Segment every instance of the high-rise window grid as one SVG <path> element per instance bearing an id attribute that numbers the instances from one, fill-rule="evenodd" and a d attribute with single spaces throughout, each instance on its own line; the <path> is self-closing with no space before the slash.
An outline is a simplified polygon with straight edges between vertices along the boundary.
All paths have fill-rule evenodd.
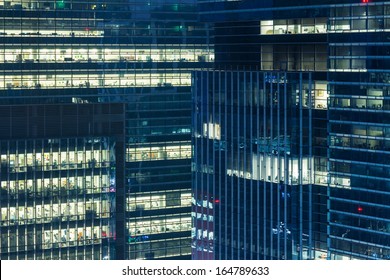
<path id="1" fill-rule="evenodd" d="M 110 222 L 114 205 L 110 197 L 115 190 L 113 183 L 113 168 L 115 168 L 115 156 L 112 152 L 113 147 L 110 138 L 95 137 L 95 138 L 57 138 L 37 140 L 1 141 L 1 244 L 0 251 L 3 257 L 19 258 L 48 259 L 66 259 L 71 258 L 94 259 L 101 259 L 110 255 L 107 238 L 113 237 L 114 232 Z"/>

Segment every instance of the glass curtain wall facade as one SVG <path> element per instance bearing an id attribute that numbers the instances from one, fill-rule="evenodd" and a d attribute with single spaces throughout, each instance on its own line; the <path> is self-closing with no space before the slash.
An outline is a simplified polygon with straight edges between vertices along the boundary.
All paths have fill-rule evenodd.
<path id="1" fill-rule="evenodd" d="M 1 238 L 0 253 L 2 259 L 108 259 L 115 257 L 116 219 L 117 190 L 123 193 L 124 169 L 123 155 L 124 149 L 124 105 L 111 106 L 112 114 L 99 115 L 103 105 L 75 104 L 69 105 L 26 106 L 22 105 L 0 107 L 2 124 L 0 130 L 1 171 L 0 175 L 1 193 L 0 201 L 1 209 L 1 223 L 0 230 Z M 102 115 L 107 119 L 103 123 L 111 128 L 98 128 L 103 122 L 95 123 Z M 60 124 L 56 123 L 57 118 L 69 119 Z"/>
<path id="2" fill-rule="evenodd" d="M 0 12 L 2 19 L 0 23 L 0 96 L 2 104 L 82 103 L 99 102 L 126 102 L 126 197 L 124 219 L 127 230 L 117 237 L 117 242 L 123 244 L 123 250 L 116 251 L 116 258 L 123 259 L 176 258 L 190 258 L 190 227 L 187 222 L 190 218 L 191 174 L 190 168 L 191 148 L 190 132 L 191 118 L 191 70 L 207 67 L 214 61 L 213 49 L 208 38 L 208 25 L 197 22 L 196 0 L 102 1 L 86 1 L 66 0 L 62 1 L 17 0 L 13 1 L 0 1 Z"/>
<path id="3" fill-rule="evenodd" d="M 390 52 L 388 35 L 390 30 L 390 1 L 380 2 L 364 5 L 352 5 L 330 9 L 329 34 L 330 67 L 329 72 L 330 105 L 328 114 L 329 118 L 329 198 L 330 202 L 329 221 L 329 246 L 332 259 L 390 259 L 390 177 L 390 141 L 389 115 L 390 105 L 390 66 L 388 58 Z"/>
<path id="4" fill-rule="evenodd" d="M 315 209 L 311 215 L 311 234 L 301 236 L 303 245 L 308 239 L 314 254 L 297 253 L 298 258 L 359 259 L 387 259 L 390 239 L 387 176 L 389 169 L 386 162 L 388 77 L 389 66 L 387 62 L 389 24 L 388 26 L 389 1 L 338 1 L 314 0 L 297 3 L 283 0 L 265 1 L 244 1 L 199 1 L 202 20 L 214 23 L 215 66 L 228 74 L 228 69 L 251 71 L 296 71 L 300 73 L 311 73 L 311 87 L 306 94 L 302 93 L 303 108 L 311 108 L 310 125 L 311 134 L 309 138 L 312 158 L 311 172 L 312 184 L 312 195 L 299 202 Z M 197 92 L 218 91 L 223 97 L 225 89 L 216 82 L 202 76 L 203 86 L 197 85 Z M 206 145 L 195 145 L 195 161 Z M 197 166 L 194 172 L 204 172 L 204 176 L 210 176 L 210 166 L 203 171 Z M 239 202 L 231 201 L 231 207 L 238 207 Z M 276 163 L 269 162 L 270 168 L 279 167 Z M 202 188 L 199 182 L 195 184 L 195 189 Z M 221 242 L 220 236 L 216 235 L 216 243 Z M 226 167 L 226 173 L 236 171 Z M 200 198 L 194 196 L 194 204 Z M 268 248 L 276 248 L 269 243 Z M 195 128 L 202 129 L 199 123 Z M 246 249 L 235 244 L 236 248 Z M 194 213 L 195 218 L 202 216 Z M 202 214 L 204 210 L 195 210 Z M 253 116 L 255 123 L 258 116 Z M 243 82 L 244 77 L 237 80 Z M 216 127 L 212 125 L 209 130 Z"/>
<path id="5" fill-rule="evenodd" d="M 314 163 L 312 151 L 312 114 L 314 101 L 309 94 L 308 104 L 304 102 L 304 97 L 313 87 L 310 73 L 266 72 L 251 71 L 216 71 L 196 72 L 194 76 L 194 131 L 193 138 L 195 155 L 193 164 L 194 182 L 192 249 L 194 259 L 305 259 L 314 258 L 312 216 L 316 209 L 312 209 L 311 198 L 313 190 L 314 177 L 312 172 Z"/>

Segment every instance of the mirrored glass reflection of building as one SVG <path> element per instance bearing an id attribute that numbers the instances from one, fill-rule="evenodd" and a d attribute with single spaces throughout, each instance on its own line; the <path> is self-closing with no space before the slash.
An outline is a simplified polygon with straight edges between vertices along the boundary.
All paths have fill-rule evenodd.
<path id="1" fill-rule="evenodd" d="M 387 59 L 390 23 L 387 17 L 390 11 L 390 1 L 320 0 L 295 2 L 283 0 L 265 1 L 200 1 L 201 19 L 214 24 L 215 58 L 216 71 L 195 72 L 194 95 L 194 183 L 192 248 L 195 258 L 236 259 L 260 258 L 265 259 L 390 259 L 390 229 L 388 144 L 389 68 Z M 289 98 L 281 101 L 285 90 Z"/>
<path id="2" fill-rule="evenodd" d="M 123 247 L 115 251 L 115 259 L 190 258 L 190 212 L 191 178 L 190 164 L 191 152 L 190 130 L 191 122 L 191 70 L 211 65 L 213 58 L 213 51 L 210 47 L 207 24 L 200 24 L 197 19 L 196 0 L 102 1 L 70 1 L 13 0 L 0 2 L 0 12 L 2 19 L 0 26 L 0 104 L 95 103 L 105 103 L 122 102 L 126 104 L 126 122 L 125 126 L 126 144 L 125 154 L 126 166 L 125 197 L 121 217 L 125 230 L 116 233 L 116 242 Z"/>

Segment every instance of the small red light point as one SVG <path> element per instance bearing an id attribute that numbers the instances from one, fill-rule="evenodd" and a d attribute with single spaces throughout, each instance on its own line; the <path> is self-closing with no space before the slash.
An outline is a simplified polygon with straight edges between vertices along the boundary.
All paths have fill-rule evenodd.
<path id="1" fill-rule="evenodd" d="M 363 210 L 363 208 L 359 206 L 357 209 L 360 214 Z"/>
<path id="2" fill-rule="evenodd" d="M 220 200 L 219 199 L 215 199 L 214 202 L 216 203 L 220 203 Z"/>

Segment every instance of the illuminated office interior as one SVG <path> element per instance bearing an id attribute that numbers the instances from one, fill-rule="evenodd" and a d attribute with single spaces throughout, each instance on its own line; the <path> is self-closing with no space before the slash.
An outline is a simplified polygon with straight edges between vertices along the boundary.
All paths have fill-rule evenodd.
<path id="1" fill-rule="evenodd" d="M 125 205 L 124 226 L 138 226 L 138 220 L 169 224 L 174 223 L 167 218 L 179 212 L 180 216 L 177 221 L 186 221 L 186 217 L 190 218 L 190 206 L 187 202 L 191 187 L 191 74 L 194 69 L 209 67 L 214 61 L 212 41 L 208 36 L 210 31 L 207 24 L 199 23 L 195 0 L 170 0 L 130 1 L 118 0 L 109 2 L 69 0 L 50 1 L 32 0 L 0 1 L 0 13 L 3 19 L 0 23 L 0 103 L 5 104 L 73 103 L 78 104 L 101 102 L 122 102 L 126 104 L 126 145 L 124 157 L 126 165 L 125 201 L 131 205 Z M 153 231 L 154 227 L 148 232 L 149 239 L 133 236 L 134 228 L 129 229 L 117 236 L 118 244 L 122 241 L 122 250 L 112 251 L 107 255 L 101 251 L 99 258 L 141 259 L 158 258 L 190 258 L 190 227 L 175 228 L 171 225 L 171 231 Z M 89 174 L 78 172 L 67 179 L 70 186 L 77 185 L 81 182 L 98 180 Z M 76 163 L 65 165 L 72 172 L 77 169 L 78 151 L 69 151 L 67 157 Z M 91 189 L 86 188 L 88 194 L 94 195 L 107 187 L 92 183 Z M 58 172 L 65 171 L 61 165 L 63 155 L 53 155 L 52 163 L 57 156 Z M 77 217 L 78 201 L 71 205 L 72 219 Z M 50 184 L 60 186 L 63 178 L 50 178 Z M 154 206 L 148 207 L 140 197 L 149 197 Z M 40 159 L 39 155 L 26 155 L 25 162 L 35 158 Z M 47 178 L 38 178 L 37 184 L 47 185 Z M 43 164 L 43 172 L 53 172 Z M 16 186 L 21 179 L 17 178 L 11 187 Z M 69 259 L 82 258 L 72 255 L 67 255 Z M 114 232 L 113 225 L 107 231 Z M 73 230 L 66 233 L 73 236 Z"/>
<path id="2" fill-rule="evenodd" d="M 78 138 L 58 139 L 54 139 L 7 141 L 1 141 L 1 244 L 0 251 L 3 257 L 7 255 L 16 257 L 18 253 L 22 255 L 26 253 L 28 259 L 98 259 L 107 258 L 110 254 L 107 238 L 113 237 L 114 230 L 110 224 L 111 214 L 115 208 L 110 194 L 115 192 L 115 175 L 112 170 L 115 166 L 115 156 L 112 152 L 113 145 L 109 138 Z"/>

